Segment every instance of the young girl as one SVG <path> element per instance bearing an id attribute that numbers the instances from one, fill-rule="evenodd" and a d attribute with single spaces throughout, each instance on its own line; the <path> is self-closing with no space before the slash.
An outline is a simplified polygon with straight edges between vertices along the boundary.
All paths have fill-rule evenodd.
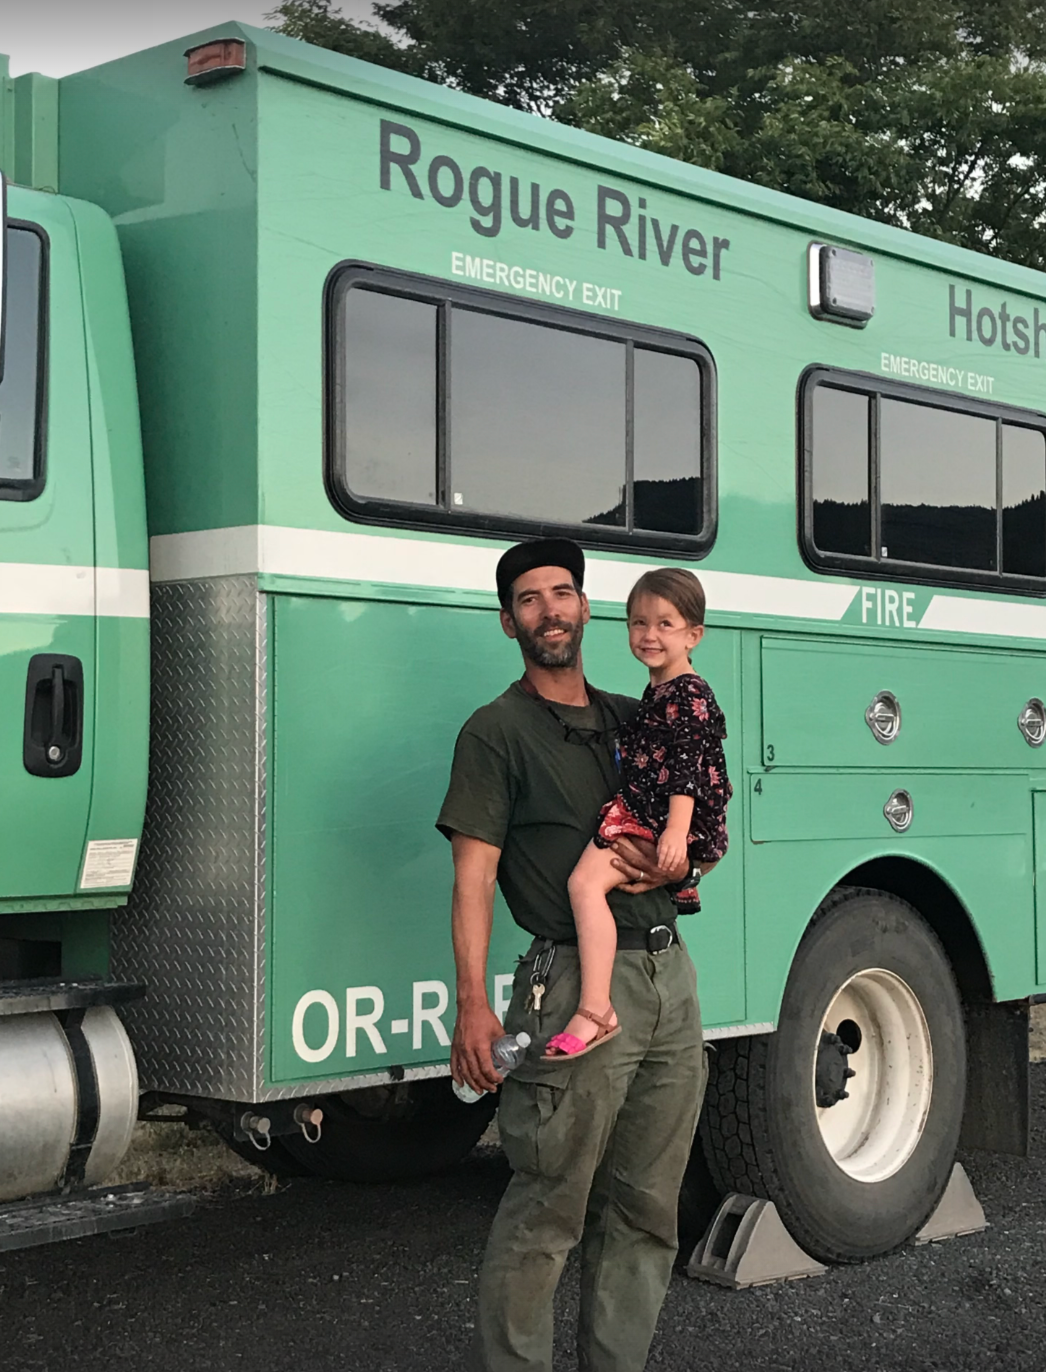
<path id="1" fill-rule="evenodd" d="M 705 595 L 697 576 L 683 569 L 661 568 L 642 575 L 626 601 L 630 650 L 649 669 L 650 679 L 635 717 L 619 731 L 621 790 L 603 809 L 598 834 L 587 847 L 567 883 L 577 930 L 581 971 L 580 1006 L 563 1032 L 548 1040 L 546 1061 L 585 1054 L 621 1032 L 609 996 L 616 947 L 616 925 L 605 896 L 628 879 L 611 865 L 610 845 L 620 837 L 637 837 L 656 842 L 658 866 L 669 871 L 688 859 L 691 864 L 714 864 L 727 852 L 726 807 L 732 793 L 724 758 L 725 721 L 711 688 L 693 669 L 689 656 L 704 635 Z M 695 882 L 673 896 L 680 914 L 701 909 Z"/>

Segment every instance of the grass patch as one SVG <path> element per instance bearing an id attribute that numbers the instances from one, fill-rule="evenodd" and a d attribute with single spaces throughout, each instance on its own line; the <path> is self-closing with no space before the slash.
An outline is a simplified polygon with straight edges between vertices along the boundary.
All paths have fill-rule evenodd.
<path id="1" fill-rule="evenodd" d="M 136 1125 L 129 1150 L 119 1167 L 107 1180 L 111 1185 L 144 1181 L 156 1186 L 178 1189 L 212 1189 L 234 1180 L 259 1182 L 272 1180 L 269 1176 L 241 1159 L 208 1127 L 193 1129 L 177 1120 L 169 1122 L 140 1122 Z"/>

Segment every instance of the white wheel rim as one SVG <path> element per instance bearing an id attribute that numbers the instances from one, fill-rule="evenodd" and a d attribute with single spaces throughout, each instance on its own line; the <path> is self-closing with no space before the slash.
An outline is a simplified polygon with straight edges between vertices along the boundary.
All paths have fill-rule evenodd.
<path id="1" fill-rule="evenodd" d="M 884 969 L 868 969 L 852 976 L 834 996 L 818 1033 L 839 1033 L 845 1043 L 857 1037 L 852 1026 L 859 1030 L 859 1045 L 846 1061 L 856 1074 L 845 1083 L 850 1097 L 824 1109 L 815 1105 L 822 1140 L 836 1164 L 852 1179 L 873 1185 L 895 1174 L 908 1160 L 922 1136 L 928 1114 L 933 1084 L 932 1046 L 925 1017 L 916 995 L 900 977 Z"/>

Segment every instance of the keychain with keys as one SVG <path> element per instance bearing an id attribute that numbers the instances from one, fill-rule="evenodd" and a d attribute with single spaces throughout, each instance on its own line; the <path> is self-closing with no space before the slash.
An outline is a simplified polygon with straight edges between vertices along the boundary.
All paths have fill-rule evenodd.
<path id="1" fill-rule="evenodd" d="M 549 943 L 536 955 L 530 981 L 531 985 L 525 1008 L 528 1013 L 540 1013 L 542 1000 L 546 990 L 546 978 L 550 971 L 555 954 L 556 947 L 555 943 Z"/>

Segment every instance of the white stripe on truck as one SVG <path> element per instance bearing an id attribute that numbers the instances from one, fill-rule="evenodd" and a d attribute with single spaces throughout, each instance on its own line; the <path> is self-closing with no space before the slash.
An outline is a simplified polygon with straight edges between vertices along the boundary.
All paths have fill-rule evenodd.
<path id="1" fill-rule="evenodd" d="M 151 577 L 156 582 L 193 580 L 225 575 L 262 573 L 338 581 L 492 592 L 496 566 L 502 546 L 463 545 L 444 540 L 427 540 L 258 525 L 153 537 L 150 547 Z M 710 602 L 720 611 L 839 621 L 852 603 L 859 588 L 837 581 L 792 579 L 700 569 Z M 585 588 L 593 600 L 623 603 L 638 574 L 656 564 L 588 557 Z"/>
<path id="2" fill-rule="evenodd" d="M 987 635 L 1036 639 L 1046 638 L 1046 608 L 1040 603 L 1003 602 L 966 596 L 934 594 L 919 624 L 919 628 Z"/>
<path id="3" fill-rule="evenodd" d="M 149 618 L 149 576 L 145 570 L 47 564 L 0 562 L 0 615 L 60 616 L 64 617 L 91 616 L 138 618 Z"/>
<path id="4" fill-rule="evenodd" d="M 151 577 L 156 582 L 172 582 L 235 574 L 269 574 L 347 582 L 491 592 L 502 545 L 461 545 L 450 541 L 253 525 L 154 537 L 150 547 Z M 730 613 L 840 622 L 859 593 L 861 586 L 830 578 L 802 579 L 717 571 L 701 566 L 698 570 L 713 609 Z M 934 593 L 917 627 L 921 629 L 999 637 L 1046 640 L 1046 605 Z M 592 600 L 623 603 L 637 576 L 653 564 L 590 556 L 587 563 L 586 588 Z"/>

